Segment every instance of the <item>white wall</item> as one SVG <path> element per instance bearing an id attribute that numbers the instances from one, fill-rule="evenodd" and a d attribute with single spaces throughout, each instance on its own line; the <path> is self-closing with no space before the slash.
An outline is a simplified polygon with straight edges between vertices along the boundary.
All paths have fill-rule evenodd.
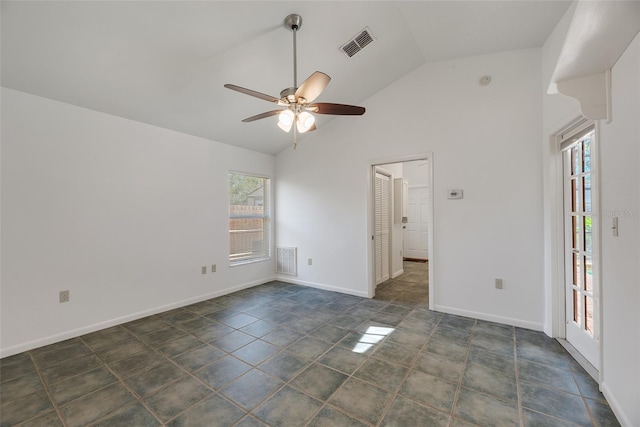
<path id="1" fill-rule="evenodd" d="M 403 163 L 404 168 L 403 171 L 403 175 L 409 182 L 409 187 L 422 186 L 429 186 L 429 165 L 428 160 L 420 160 L 416 161 L 407 162 Z"/>
<path id="2" fill-rule="evenodd" d="M 2 93 L 2 223 L 1 352 L 4 356 L 148 314 L 265 281 L 274 276 L 275 267 L 272 261 L 230 268 L 228 264 L 228 205 L 227 171 L 232 169 L 273 176 L 275 162 L 273 157 L 3 88 Z M 71 302 L 58 304 L 58 290 L 70 289 Z M 202 266 L 216 263 L 217 273 L 200 274 Z"/>
<path id="3" fill-rule="evenodd" d="M 557 189 L 562 187 L 562 169 L 558 167 L 557 155 L 559 151 L 555 135 L 573 121 L 581 116 L 579 103 L 575 99 L 556 93 L 555 86 L 551 82 L 577 3 L 572 3 L 542 48 L 542 80 L 543 136 L 542 143 L 544 202 L 544 265 L 545 311 L 544 330 L 549 336 L 565 338 L 564 307 L 564 256 L 562 250 L 564 232 L 561 226 L 563 219 L 562 195 L 558 196 Z"/>
<path id="4" fill-rule="evenodd" d="M 612 69 L 612 123 L 599 122 L 597 127 L 600 152 L 600 223 L 602 234 L 601 255 L 603 350 L 601 365 L 602 390 L 623 427 L 640 425 L 640 316 L 638 310 L 640 303 L 640 262 L 640 227 L 639 223 L 640 201 L 640 174 L 638 170 L 640 157 L 640 35 L 635 39 Z M 562 232 L 558 216 L 563 210 L 557 189 L 561 187 L 562 171 L 558 168 L 557 151 L 553 135 L 581 114 L 576 100 L 560 95 L 549 95 L 545 93 L 543 97 L 543 156 L 545 199 L 545 331 L 552 336 L 564 336 L 564 297 L 562 285 L 563 257 L 561 252 Z M 543 89 L 547 89 L 575 9 L 572 5 L 543 47 Z M 614 238 L 611 233 L 611 216 L 619 215 L 620 236 Z"/>
<path id="5" fill-rule="evenodd" d="M 604 377 L 602 388 L 612 407 L 623 425 L 640 426 L 640 315 L 640 263 L 640 172 L 638 167 L 640 156 L 640 35 L 638 35 L 612 69 L 612 120 L 610 124 L 603 123 L 600 128 L 602 235 L 602 293 L 603 311 Z M 613 237 L 610 228 L 614 216 L 619 218 L 619 237 Z"/>
<path id="6" fill-rule="evenodd" d="M 437 309 L 539 329 L 543 323 L 542 251 L 542 169 L 539 142 L 541 138 L 540 48 L 427 64 L 394 83 L 363 103 L 368 112 L 362 117 L 341 117 L 303 140 L 295 151 L 288 149 L 277 156 L 277 244 L 297 246 L 303 258 L 314 257 L 314 267 L 299 270 L 299 281 L 366 296 L 372 279 L 370 193 L 370 165 L 380 159 L 433 152 L 434 179 L 434 256 L 430 265 L 435 274 L 434 297 Z M 463 200 L 446 200 L 447 188 L 461 188 L 466 193 Z M 492 76 L 493 82 L 484 88 L 478 84 L 479 77 L 487 74 Z M 504 290 L 494 289 L 494 278 L 504 278 Z"/>

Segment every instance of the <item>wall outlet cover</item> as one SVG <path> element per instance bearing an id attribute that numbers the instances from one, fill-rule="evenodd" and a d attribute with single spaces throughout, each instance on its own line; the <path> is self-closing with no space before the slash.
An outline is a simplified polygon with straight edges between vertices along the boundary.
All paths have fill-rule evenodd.
<path id="1" fill-rule="evenodd" d="M 68 290 L 64 290 L 59 292 L 59 301 L 60 303 L 67 302 L 70 300 L 70 291 Z"/>

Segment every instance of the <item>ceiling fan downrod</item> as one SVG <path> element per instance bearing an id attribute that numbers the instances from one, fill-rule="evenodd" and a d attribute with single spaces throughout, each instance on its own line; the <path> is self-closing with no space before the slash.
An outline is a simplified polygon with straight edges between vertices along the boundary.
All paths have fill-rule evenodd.
<path id="1" fill-rule="evenodd" d="M 294 90 L 298 88 L 297 81 L 297 32 L 300 28 L 302 24 L 302 17 L 297 14 L 290 14 L 285 18 L 284 23 L 285 28 L 293 32 L 293 68 Z"/>

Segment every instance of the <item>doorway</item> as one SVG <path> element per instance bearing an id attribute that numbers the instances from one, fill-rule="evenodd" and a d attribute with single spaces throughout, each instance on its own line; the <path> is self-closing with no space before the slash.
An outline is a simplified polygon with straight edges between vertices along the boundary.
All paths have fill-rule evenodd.
<path id="1" fill-rule="evenodd" d="M 566 340 L 597 369 L 599 369 L 599 339 L 599 298 L 597 274 L 599 266 L 597 248 L 597 185 L 596 133 L 593 125 L 589 125 L 571 135 L 561 146 L 563 167 L 564 257 L 565 275 L 564 280 L 565 296 Z"/>
<path id="2" fill-rule="evenodd" d="M 432 246 L 433 213 L 432 170 L 431 155 L 422 155 L 377 162 L 371 165 L 372 177 L 370 214 L 372 231 L 371 236 L 372 240 L 371 251 L 372 276 L 370 296 L 390 298 L 406 303 L 419 302 L 433 308 L 434 304 L 433 291 Z M 381 197 L 379 188 L 384 180 L 380 175 L 381 171 L 389 177 L 391 190 L 390 201 L 389 239 L 386 240 L 380 220 L 384 214 L 379 205 Z M 389 265 L 389 277 L 384 280 L 384 268 Z M 384 249 L 387 242 L 388 248 Z"/>

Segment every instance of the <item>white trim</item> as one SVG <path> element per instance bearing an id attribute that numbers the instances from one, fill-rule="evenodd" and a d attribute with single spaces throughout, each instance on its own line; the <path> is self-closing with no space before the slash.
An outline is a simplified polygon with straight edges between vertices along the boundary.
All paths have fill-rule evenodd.
<path id="1" fill-rule="evenodd" d="M 410 189 L 414 189 L 427 188 L 427 190 L 430 186 L 426 184 L 420 184 L 418 185 L 409 185 L 408 188 Z"/>
<path id="2" fill-rule="evenodd" d="M 615 416 L 620 423 L 622 427 L 634 427 L 629 418 L 620 404 L 615 397 L 615 395 L 608 386 L 608 383 L 602 381 L 600 388 Z"/>
<path id="3" fill-rule="evenodd" d="M 289 276 L 281 276 L 279 275 L 274 279 L 282 282 L 305 286 L 319 289 L 347 294 L 365 298 L 370 298 L 366 292 L 345 288 L 329 285 L 319 283 L 295 279 Z"/>
<path id="4" fill-rule="evenodd" d="M 229 267 L 231 268 L 243 265 L 261 262 L 268 261 L 272 260 L 271 254 L 266 256 L 253 258 L 244 258 L 237 261 L 230 261 Z"/>
<path id="5" fill-rule="evenodd" d="M 212 292 L 201 296 L 191 298 L 145 310 L 135 313 L 112 319 L 96 323 L 71 330 L 8 347 L 0 350 L 0 358 L 6 357 L 58 342 L 73 338 L 146 317 L 203 301 L 225 295 L 241 290 L 257 286 L 275 280 L 275 276 L 246 283 L 229 288 Z"/>
<path id="6" fill-rule="evenodd" d="M 396 272 L 394 272 L 391 276 L 392 280 L 393 279 L 403 274 L 404 273 L 404 269 L 401 269 Z"/>
<path id="7" fill-rule="evenodd" d="M 565 339 L 558 338 L 557 340 L 567 351 L 571 356 L 598 384 L 600 383 L 598 371 L 575 347 Z"/>
<path id="8" fill-rule="evenodd" d="M 543 323 L 527 321 L 525 320 L 501 316 L 480 312 L 439 305 L 435 305 L 435 311 L 467 317 L 482 320 L 519 327 L 539 331 L 543 331 Z"/>
<path id="9" fill-rule="evenodd" d="M 369 161 L 370 165 L 371 166 L 389 164 L 400 163 L 412 161 L 417 160 L 429 160 L 433 155 L 432 151 L 425 153 L 408 155 L 388 157 L 373 159 Z"/>
<path id="10" fill-rule="evenodd" d="M 555 330 L 552 331 L 552 337 L 562 338 L 566 338 L 566 309 L 565 296 L 566 292 L 565 285 L 565 255 L 564 202 L 564 177 L 563 154 L 557 137 L 552 137 L 553 153 L 556 169 L 556 174 L 554 182 L 555 207 L 555 247 L 552 248 L 555 277 L 553 296 L 555 308 L 554 313 L 557 317 L 552 326 Z"/>
<path id="11" fill-rule="evenodd" d="M 386 164 L 400 163 L 417 160 L 427 160 L 429 163 L 429 180 L 428 187 L 430 188 L 429 195 L 429 225 L 428 242 L 429 264 L 428 277 L 429 299 L 429 310 L 435 310 L 435 304 L 437 296 L 435 289 L 435 261 L 436 255 L 434 249 L 434 236 L 436 232 L 434 225 L 435 221 L 435 206 L 434 156 L 433 152 L 425 152 L 427 153 L 380 158 L 367 161 L 367 174 L 369 189 L 366 202 L 367 210 L 367 227 L 368 233 L 366 237 L 369 242 L 367 246 L 367 260 L 368 266 L 367 270 L 369 287 L 368 285 L 367 297 L 372 298 L 375 294 L 375 264 L 373 258 L 375 255 L 373 243 L 371 236 L 375 234 L 372 207 L 373 209 L 373 198 L 374 186 L 373 188 L 374 167 Z"/>

